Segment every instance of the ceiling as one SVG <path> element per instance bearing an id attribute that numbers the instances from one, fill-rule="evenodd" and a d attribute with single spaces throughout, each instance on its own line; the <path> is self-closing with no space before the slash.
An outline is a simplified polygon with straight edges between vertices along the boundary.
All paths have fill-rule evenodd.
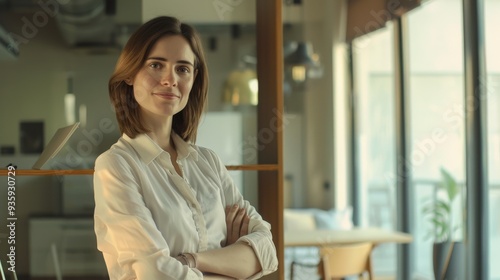
<path id="1" fill-rule="evenodd" d="M 121 48 L 128 38 L 129 34 L 141 23 L 141 0 L 64 0 L 0 0 L 0 11 L 10 13 L 45 13 L 55 18 L 62 36 L 69 45 L 75 47 L 114 47 Z"/>

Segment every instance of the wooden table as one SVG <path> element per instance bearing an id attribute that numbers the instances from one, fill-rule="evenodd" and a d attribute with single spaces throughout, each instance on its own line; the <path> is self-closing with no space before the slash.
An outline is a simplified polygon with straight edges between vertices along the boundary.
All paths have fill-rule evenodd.
<path id="1" fill-rule="evenodd" d="M 285 231 L 284 242 L 285 247 L 312 246 L 340 245 L 345 244 L 349 244 L 363 242 L 372 242 L 375 246 L 382 243 L 411 243 L 413 239 L 410 234 L 378 228 L 354 228 L 350 230 L 324 230 L 302 231 Z"/>

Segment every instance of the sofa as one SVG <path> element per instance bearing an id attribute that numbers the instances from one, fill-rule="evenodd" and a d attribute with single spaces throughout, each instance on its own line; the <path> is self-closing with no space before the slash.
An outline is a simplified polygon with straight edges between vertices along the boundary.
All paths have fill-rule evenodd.
<path id="1" fill-rule="evenodd" d="M 350 229 L 353 227 L 352 218 L 352 207 L 347 207 L 343 209 L 337 209 L 333 208 L 328 210 L 324 210 L 317 208 L 284 208 L 284 232 L 302 230 L 311 231 L 322 229 Z M 317 264 L 319 261 L 319 253 L 317 247 L 285 247 L 284 258 L 285 279 L 290 280 L 290 266 L 293 261 L 309 264 Z M 320 278 L 309 274 L 308 279 Z M 312 271 L 316 274 L 316 269 Z M 296 279 L 302 279 L 297 277 Z"/>

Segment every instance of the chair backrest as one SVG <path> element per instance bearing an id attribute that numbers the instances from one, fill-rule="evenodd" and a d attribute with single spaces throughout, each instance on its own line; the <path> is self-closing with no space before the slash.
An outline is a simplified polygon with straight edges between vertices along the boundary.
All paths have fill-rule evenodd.
<path id="1" fill-rule="evenodd" d="M 373 245 L 370 243 L 358 243 L 356 244 L 327 247 L 322 247 L 320 250 L 321 262 L 320 269 L 320 273 L 323 279 L 339 278 L 354 275 L 359 275 L 367 272 L 370 280 L 373 278 L 371 259 L 371 253 Z"/>

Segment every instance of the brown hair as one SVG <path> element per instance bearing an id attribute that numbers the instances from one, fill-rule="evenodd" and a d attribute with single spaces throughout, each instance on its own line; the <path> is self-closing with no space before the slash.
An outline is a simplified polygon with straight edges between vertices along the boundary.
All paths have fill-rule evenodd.
<path id="1" fill-rule="evenodd" d="M 109 82 L 109 96 L 114 107 L 120 131 L 132 138 L 142 133 L 149 132 L 141 121 L 140 108 L 134 97 L 132 86 L 128 85 L 125 80 L 135 77 L 143 65 L 154 44 L 162 37 L 166 35 L 181 35 L 187 40 L 195 56 L 194 66 L 197 73 L 190 94 L 186 107 L 181 111 L 173 116 L 172 129 L 182 138 L 186 141 L 195 142 L 198 125 L 206 103 L 208 87 L 208 71 L 200 38 L 195 29 L 173 17 L 162 16 L 152 19 L 141 26 L 133 33 L 122 51 Z"/>

